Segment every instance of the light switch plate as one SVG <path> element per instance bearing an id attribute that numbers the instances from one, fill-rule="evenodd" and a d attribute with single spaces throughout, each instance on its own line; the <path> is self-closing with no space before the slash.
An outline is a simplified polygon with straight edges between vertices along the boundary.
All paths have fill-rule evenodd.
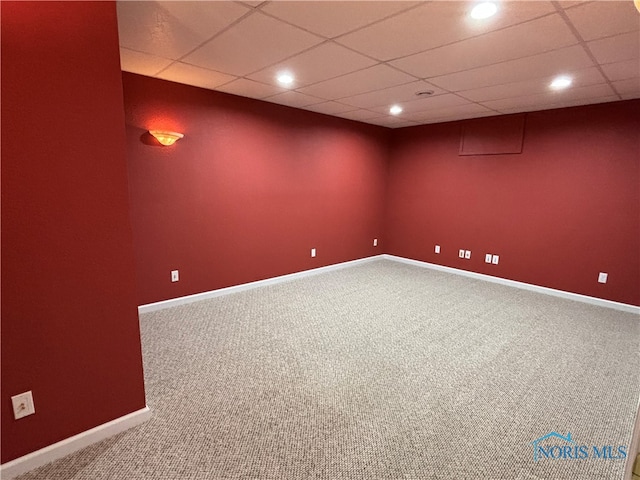
<path id="1" fill-rule="evenodd" d="M 600 271 L 598 278 L 598 282 L 601 283 L 607 283 L 608 275 L 607 273 L 601 272 Z"/>
<path id="2" fill-rule="evenodd" d="M 441 249 L 440 250 L 440 245 L 435 245 L 435 253 L 438 254 L 440 253 Z"/>
<path id="3" fill-rule="evenodd" d="M 465 256 L 465 250 L 461 250 L 463 249 L 459 250 L 459 258 L 464 258 Z"/>
<path id="4" fill-rule="evenodd" d="M 35 409 L 31 390 L 23 393 L 11 397 L 13 409 L 14 417 L 15 419 L 19 419 L 24 417 L 35 413 Z"/>
<path id="5" fill-rule="evenodd" d="M 312 248 L 311 251 L 311 257 L 316 257 L 316 248 Z"/>
<path id="6" fill-rule="evenodd" d="M 498 255 L 494 255 L 493 254 L 491 263 L 497 265 L 499 262 L 499 257 Z"/>
<path id="7" fill-rule="evenodd" d="M 485 257 L 485 263 L 491 263 L 492 261 L 492 255 L 490 254 L 486 254 Z"/>
<path id="8" fill-rule="evenodd" d="M 179 271 L 177 270 L 172 270 L 171 273 L 171 282 L 178 282 L 179 280 Z"/>
<path id="9" fill-rule="evenodd" d="M 470 259 L 471 257 L 471 251 L 467 250 L 465 252 L 465 259 Z"/>

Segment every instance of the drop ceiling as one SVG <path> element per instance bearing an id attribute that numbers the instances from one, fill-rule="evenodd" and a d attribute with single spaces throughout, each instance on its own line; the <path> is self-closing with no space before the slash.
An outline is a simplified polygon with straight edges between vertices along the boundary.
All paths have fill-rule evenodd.
<path id="1" fill-rule="evenodd" d="M 134 73 L 392 128 L 511 113 L 640 98 L 640 16 L 632 1 L 509 1 L 498 2 L 498 14 L 486 20 L 473 20 L 468 15 L 475 2 L 457 1 L 408 2 L 400 1 L 277 1 L 257 2 L 205 1 L 121 1 L 117 3 L 122 70 Z M 571 87 L 557 91 L 548 88 L 553 78 L 561 74 L 573 77 Z M 289 70 L 296 78 L 288 89 L 277 84 L 276 75 Z M 404 108 L 398 116 L 389 114 L 389 107 L 395 104 Z M 416 96 L 416 92 L 432 91 L 430 95 Z"/>

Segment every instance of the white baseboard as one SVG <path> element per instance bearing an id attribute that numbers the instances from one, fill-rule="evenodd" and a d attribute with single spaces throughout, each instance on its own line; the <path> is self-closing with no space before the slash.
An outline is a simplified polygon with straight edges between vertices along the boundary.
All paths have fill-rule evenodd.
<path id="1" fill-rule="evenodd" d="M 377 256 L 368 257 L 303 271 L 233 286 L 186 296 L 176 298 L 158 302 L 141 305 L 138 308 L 138 312 L 142 314 L 186 304 L 256 288 L 285 282 L 335 270 L 341 269 L 364 263 L 370 262 L 383 257 L 383 255 L 375 255 Z"/>
<path id="2" fill-rule="evenodd" d="M 124 431 L 142 423 L 151 417 L 151 413 L 148 407 L 144 408 L 88 430 L 1 465 L 0 470 L 0 478 L 8 480 L 26 472 L 68 455 L 88 446 Z"/>
<path id="3" fill-rule="evenodd" d="M 383 254 L 317 268 L 248 283 L 200 293 L 138 306 L 139 314 L 147 313 L 225 295 L 239 292 L 268 285 L 276 284 L 369 262 L 379 259 L 386 259 L 412 265 L 464 276 L 540 293 L 631 313 L 640 314 L 640 306 L 632 305 L 550 288 L 478 273 L 406 258 L 388 254 Z"/>
<path id="4" fill-rule="evenodd" d="M 626 466 L 624 476 L 624 480 L 632 480 L 633 476 L 633 469 L 635 461 L 637 455 L 640 455 L 640 399 L 639 399 L 636 417 L 635 425 L 633 431 L 631 443 L 629 446 Z"/>
<path id="5" fill-rule="evenodd" d="M 526 283 L 458 269 L 392 255 L 384 254 L 379 257 L 407 264 L 464 276 L 517 288 L 536 292 L 567 299 L 632 313 L 640 314 L 640 306 L 632 305 L 598 298 Z"/>

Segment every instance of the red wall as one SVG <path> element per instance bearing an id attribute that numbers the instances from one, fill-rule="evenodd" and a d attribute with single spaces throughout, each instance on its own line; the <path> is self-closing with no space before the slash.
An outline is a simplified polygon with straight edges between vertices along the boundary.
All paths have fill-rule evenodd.
<path id="1" fill-rule="evenodd" d="M 138 280 L 138 302 L 143 304 L 276 276 L 382 253 L 382 226 L 387 160 L 388 130 L 290 108 L 131 74 L 124 73 L 124 83 L 129 173 Z M 145 132 L 149 129 L 170 129 L 184 133 L 186 137 L 170 147 L 159 146 Z M 180 282 L 170 283 L 170 272 L 179 269 Z M 317 248 L 317 258 L 310 258 L 310 248 Z M 379 247 L 373 247 L 373 238 L 379 238 Z"/>
<path id="2" fill-rule="evenodd" d="M 458 156 L 462 122 L 408 128 L 396 131 L 393 140 L 386 210 L 386 253 L 634 305 L 640 305 L 640 130 L 640 100 L 531 113 L 526 116 L 523 151 L 513 155 Z M 498 266 L 483 263 L 486 252 L 501 256 Z M 472 250 L 472 258 L 468 260 L 458 258 L 458 249 Z M 608 272 L 608 284 L 597 283 L 598 272 Z M 434 254 L 434 244 L 442 245 L 442 254 Z"/>
<path id="3" fill-rule="evenodd" d="M 2 104 L 1 152 L 2 156 L 2 391 L 1 411 L 3 463 L 144 407 L 145 403 L 136 302 L 132 237 L 129 221 L 124 123 L 115 2 L 37 2 L 1 2 Z M 13 417 L 10 396 L 32 389 L 36 414 L 16 421 Z"/>

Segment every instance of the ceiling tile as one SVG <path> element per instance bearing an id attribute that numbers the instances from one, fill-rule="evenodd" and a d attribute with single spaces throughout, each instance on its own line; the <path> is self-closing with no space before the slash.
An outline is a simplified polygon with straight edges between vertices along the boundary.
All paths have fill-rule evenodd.
<path id="1" fill-rule="evenodd" d="M 622 94 L 621 96 L 623 100 L 628 100 L 633 99 L 640 98 L 640 93 L 636 93 L 632 94 Z M 605 100 L 608 101 L 613 101 L 611 100 Z"/>
<path id="2" fill-rule="evenodd" d="M 216 90 L 237 95 L 260 99 L 285 91 L 285 89 L 242 78 L 240 78 L 215 89 Z"/>
<path id="3" fill-rule="evenodd" d="M 576 106 L 611 102 L 618 101 L 619 97 L 616 95 L 608 95 L 610 96 L 598 97 L 588 97 L 571 100 L 566 100 L 561 103 L 543 104 L 536 104 L 535 102 L 525 106 L 519 106 L 512 108 L 506 108 L 501 110 L 501 114 L 506 114 L 527 112 L 544 110 L 558 108 L 564 108 Z"/>
<path id="4" fill-rule="evenodd" d="M 236 24 L 186 57 L 184 61 L 188 63 L 239 76 L 243 76 L 256 71 L 290 56 L 294 55 L 321 42 L 321 38 L 262 14 L 258 10 Z"/>
<path id="5" fill-rule="evenodd" d="M 462 28 L 460 20 L 464 15 L 464 4 L 457 2 L 430 2 L 381 22 L 375 24 L 339 38 L 337 41 L 342 44 L 380 60 L 385 61 L 405 56 L 430 48 L 436 47 L 457 40 L 461 33 Z M 392 37 L 396 41 L 389 41 Z"/>
<path id="6" fill-rule="evenodd" d="M 403 118 L 391 116 L 383 116 L 375 118 L 366 120 L 366 123 L 382 126 L 394 128 L 401 128 L 403 127 L 417 125 L 417 123 Z"/>
<path id="7" fill-rule="evenodd" d="M 218 72 L 178 62 L 175 62 L 170 66 L 155 77 L 175 82 L 187 84 L 203 88 L 214 89 L 219 86 L 234 80 L 236 77 Z"/>
<path id="8" fill-rule="evenodd" d="M 232 2 L 203 2 L 195 9 L 192 2 L 125 1 L 117 1 L 117 8 L 120 45 L 137 51 L 151 54 L 166 58 L 179 59 L 205 41 L 231 24 L 243 15 L 250 11 L 248 7 Z"/>
<path id="9" fill-rule="evenodd" d="M 549 76 L 589 67 L 594 65 L 581 46 L 576 45 L 555 51 L 493 65 L 481 67 L 474 69 L 429 79 L 430 82 L 440 87 L 453 91 L 469 90 L 474 88 L 511 83 L 532 78 Z"/>
<path id="10" fill-rule="evenodd" d="M 341 99 L 341 102 L 361 108 L 368 108 L 399 103 L 412 100 L 417 99 L 416 92 L 429 90 L 433 91 L 435 96 L 447 92 L 424 81 L 417 81 L 389 88 L 358 95 Z"/>
<path id="11" fill-rule="evenodd" d="M 564 9 L 572 8 L 573 7 L 586 3 L 591 0 L 563 0 L 557 2 L 559 6 L 560 6 Z"/>
<path id="12" fill-rule="evenodd" d="M 487 33 L 483 35 L 393 61 L 391 64 L 409 73 L 422 78 L 427 78 L 519 58 L 557 49 L 578 43 L 578 41 L 559 15 L 549 15 L 519 25 Z"/>
<path id="13" fill-rule="evenodd" d="M 120 52 L 121 70 L 129 72 L 149 76 L 153 76 L 160 71 L 165 68 L 173 62 L 173 60 L 163 58 L 152 55 L 134 51 L 121 47 Z"/>
<path id="14" fill-rule="evenodd" d="M 615 93 L 608 84 L 595 85 L 568 89 L 560 91 L 548 91 L 544 93 L 513 98 L 490 101 L 481 103 L 487 107 L 502 112 L 508 109 L 519 108 L 538 107 L 543 104 L 549 108 L 561 107 L 583 99 L 605 97 L 613 96 Z"/>
<path id="15" fill-rule="evenodd" d="M 332 115 L 354 111 L 354 107 L 337 102 L 330 101 L 304 107 L 306 108 L 304 109 L 316 112 L 325 114 Z"/>
<path id="16" fill-rule="evenodd" d="M 331 38 L 351 31 L 387 17 L 417 4 L 417 2 L 389 1 L 360 1 L 356 2 L 318 1 L 313 2 L 307 1 L 274 1 L 267 4 L 262 10 L 267 13 L 312 32 L 326 37 Z"/>
<path id="17" fill-rule="evenodd" d="M 378 113 L 363 109 L 337 114 L 337 116 L 344 118 L 360 121 L 375 118 L 382 116 Z"/>
<path id="18" fill-rule="evenodd" d="M 469 103 L 469 101 L 454 94 L 445 94 L 431 97 L 416 98 L 405 102 L 400 102 L 399 104 L 403 109 L 402 115 L 405 116 L 411 113 L 443 108 L 449 108 L 460 105 Z M 388 114 L 390 105 L 371 108 L 371 110 L 384 114 Z"/>
<path id="19" fill-rule="evenodd" d="M 330 100 L 333 100 L 375 90 L 378 90 L 405 83 L 411 82 L 415 78 L 390 67 L 385 65 L 377 65 L 372 67 L 329 80 L 307 87 L 300 89 L 301 92 Z"/>
<path id="20" fill-rule="evenodd" d="M 601 67 L 607 76 L 611 81 L 623 80 L 640 76 L 640 59 L 631 60 L 604 65 Z"/>
<path id="21" fill-rule="evenodd" d="M 502 1 L 497 15 L 484 21 L 473 21 L 467 15 L 473 1 L 416 2 L 340 1 L 281 2 L 241 1 L 121 1 L 117 2 L 122 70 L 132 72 L 361 121 L 373 120 L 392 128 L 411 122 L 428 123 L 495 114 L 493 108 L 507 113 L 640 97 L 640 22 L 630 0 L 624 2 L 536 1 Z M 547 84 L 558 74 L 574 75 L 573 88 L 562 93 L 548 91 Z M 273 81 L 279 69 L 293 70 L 298 82 L 286 90 Z M 404 106 L 404 112 L 398 117 L 389 116 L 388 107 L 395 102 Z M 435 90 L 431 97 L 415 97 L 418 90 Z M 376 59 L 383 59 L 390 64 L 378 64 Z"/>
<path id="22" fill-rule="evenodd" d="M 502 2 L 504 11 L 487 21 L 479 22 L 468 18 L 469 2 L 457 2 L 437 1 L 427 3 L 386 20 L 339 38 L 338 42 L 355 49 L 380 60 L 388 61 L 479 35 L 483 33 L 534 18 L 555 11 L 550 2 Z"/>
<path id="23" fill-rule="evenodd" d="M 553 76 L 543 77 L 505 84 L 491 86 L 459 92 L 460 95 L 474 102 L 481 102 L 493 100 L 525 96 L 537 93 L 544 93 L 548 91 L 549 85 L 553 79 Z M 572 73 L 574 87 L 605 83 L 605 79 L 597 68 L 591 66 L 591 68 L 579 70 Z"/>
<path id="24" fill-rule="evenodd" d="M 636 95 L 636 96 L 640 94 L 640 78 L 638 77 L 624 80 L 620 80 L 612 83 L 618 94 L 623 95 Z"/>
<path id="25" fill-rule="evenodd" d="M 403 112 L 402 117 L 410 120 L 422 122 L 429 119 L 450 118 L 456 117 L 461 118 L 467 118 L 485 115 L 496 115 L 496 112 L 478 104 L 468 103 L 466 104 L 448 107 L 438 107 L 406 114 Z"/>
<path id="26" fill-rule="evenodd" d="M 633 32 L 593 41 L 588 43 L 587 46 L 594 55 L 598 62 L 604 64 L 636 59 L 640 58 L 640 41 L 638 33 Z"/>
<path id="27" fill-rule="evenodd" d="M 640 20 L 636 9 L 631 1 L 599 1 L 587 3 L 565 11 L 567 15 L 584 40 L 588 41 L 629 32 L 637 32 L 640 28 Z"/>
<path id="28" fill-rule="evenodd" d="M 467 113 L 455 114 L 449 114 L 441 116 L 433 117 L 427 117 L 419 121 L 420 124 L 440 123 L 447 122 L 458 121 L 460 120 L 477 118 L 500 115 L 497 112 L 488 110 L 484 112 Z"/>
<path id="29" fill-rule="evenodd" d="M 375 61 L 332 42 L 327 42 L 277 64 L 269 67 L 249 76 L 249 78 L 266 83 L 277 84 L 276 75 L 281 71 L 291 71 L 295 77 L 295 87 L 297 88 L 322 81 L 374 65 Z"/>
<path id="30" fill-rule="evenodd" d="M 304 107 L 310 105 L 319 103 L 324 100 L 311 96 L 307 95 L 294 91 L 287 91 L 264 99 L 269 102 L 281 104 L 290 106 L 295 107 Z"/>

